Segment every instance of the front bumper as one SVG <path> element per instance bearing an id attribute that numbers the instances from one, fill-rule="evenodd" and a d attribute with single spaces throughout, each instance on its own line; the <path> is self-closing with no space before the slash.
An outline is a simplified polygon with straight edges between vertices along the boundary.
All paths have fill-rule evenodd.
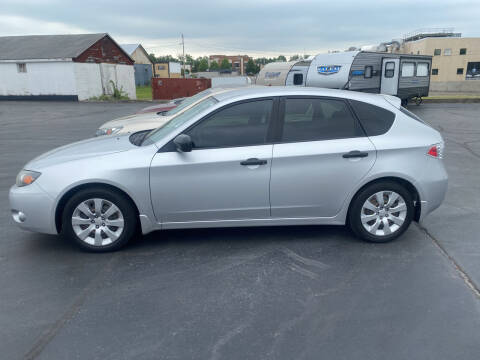
<path id="1" fill-rule="evenodd" d="M 52 234 L 57 234 L 55 222 L 54 199 L 50 196 L 35 182 L 33 184 L 19 188 L 15 185 L 10 188 L 9 197 L 10 204 L 13 219 L 20 228 L 31 231 Z"/>

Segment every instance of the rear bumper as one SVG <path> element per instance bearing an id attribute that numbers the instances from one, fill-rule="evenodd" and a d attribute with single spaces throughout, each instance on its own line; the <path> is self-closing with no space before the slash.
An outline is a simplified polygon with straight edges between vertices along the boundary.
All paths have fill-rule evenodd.
<path id="1" fill-rule="evenodd" d="M 414 184 L 419 192 L 420 200 L 421 212 L 419 221 L 421 221 L 429 214 L 441 205 L 445 198 L 448 186 L 448 175 L 441 160 L 431 158 L 428 162 L 428 166 L 421 179 Z"/>
<path id="2" fill-rule="evenodd" d="M 9 193 L 9 200 L 13 219 L 20 228 L 27 230 L 50 234 L 58 234 L 55 224 L 54 207 L 54 199 L 49 196 L 35 181 L 33 184 L 22 187 L 12 186 Z"/>

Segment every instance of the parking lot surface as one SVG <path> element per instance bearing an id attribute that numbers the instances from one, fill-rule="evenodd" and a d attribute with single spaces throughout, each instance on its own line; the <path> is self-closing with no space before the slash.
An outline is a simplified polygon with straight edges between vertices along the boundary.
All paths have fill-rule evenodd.
<path id="1" fill-rule="evenodd" d="M 480 351 L 480 238 L 477 231 L 480 220 L 480 104 L 427 104 L 410 108 L 441 131 L 446 140 L 445 160 L 450 178 L 448 194 L 444 204 L 420 225 L 414 225 L 397 241 L 386 244 L 370 244 L 355 240 L 345 227 L 290 227 L 211 229 L 156 232 L 135 241 L 119 253 L 92 254 L 79 251 L 74 245 L 58 237 L 31 233 L 18 229 L 10 218 L 8 191 L 17 173 L 28 160 L 52 148 L 93 135 L 98 125 L 113 118 L 132 113 L 147 105 L 140 103 L 90 103 L 0 102 L 0 357 L 6 359 L 376 359 L 478 359 Z"/>

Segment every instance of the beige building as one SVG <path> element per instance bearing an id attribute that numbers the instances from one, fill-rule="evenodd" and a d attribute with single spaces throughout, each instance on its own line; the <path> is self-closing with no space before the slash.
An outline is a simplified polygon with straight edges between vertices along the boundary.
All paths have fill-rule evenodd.
<path id="1" fill-rule="evenodd" d="M 474 38 L 452 37 L 447 36 L 443 37 L 426 37 L 404 42 L 400 48 L 400 52 L 408 54 L 433 55 L 431 74 L 430 91 L 447 92 L 463 92 L 480 93 L 480 37 Z"/>
<path id="2" fill-rule="evenodd" d="M 181 72 L 181 64 L 176 62 L 170 62 L 168 63 L 156 63 L 154 67 L 155 67 L 155 77 L 164 78 L 180 78 L 182 77 Z"/>

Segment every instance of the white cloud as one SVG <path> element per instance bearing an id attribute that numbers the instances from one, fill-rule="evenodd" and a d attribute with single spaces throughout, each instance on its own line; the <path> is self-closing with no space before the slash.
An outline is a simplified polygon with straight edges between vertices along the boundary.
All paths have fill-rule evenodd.
<path id="1" fill-rule="evenodd" d="M 44 21 L 21 16 L 11 15 L 0 15 L 0 33 L 3 36 L 26 35 L 62 34 L 68 34 L 89 33 L 90 31 L 84 28 L 74 26 L 59 22 Z"/>

